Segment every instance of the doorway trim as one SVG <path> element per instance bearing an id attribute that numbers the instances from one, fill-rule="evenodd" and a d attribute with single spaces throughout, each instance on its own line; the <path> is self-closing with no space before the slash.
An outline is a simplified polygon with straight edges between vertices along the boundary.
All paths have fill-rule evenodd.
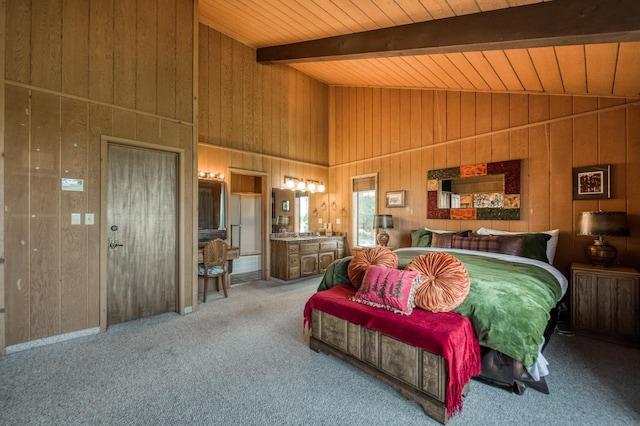
<path id="1" fill-rule="evenodd" d="M 100 313 L 100 331 L 104 332 L 107 328 L 107 256 L 108 234 L 106 221 L 107 215 L 108 171 L 108 151 L 109 143 L 134 148 L 142 148 L 177 154 L 177 198 L 178 202 L 177 209 L 177 230 L 176 287 L 176 312 L 181 315 L 185 315 L 185 280 L 184 276 L 185 262 L 185 215 L 183 198 L 185 194 L 184 186 L 185 154 L 184 149 L 116 137 L 101 135 L 100 207 L 100 268 L 99 287 L 100 299 L 99 303 Z"/>
<path id="2" fill-rule="evenodd" d="M 262 268 L 261 275 L 263 280 L 269 280 L 270 276 L 270 245 L 269 234 L 271 214 L 270 211 L 270 185 L 267 183 L 271 181 L 269 172 L 258 171 L 232 167 L 228 167 L 227 175 L 231 179 L 232 174 L 235 174 L 261 177 L 261 202 L 262 212 L 261 216 L 262 228 L 262 248 L 261 260 Z M 231 191 L 231 183 L 229 181 L 228 190 Z M 229 220 L 229 213 L 227 210 L 227 221 Z M 229 223 L 227 223 L 227 228 L 230 229 Z"/>

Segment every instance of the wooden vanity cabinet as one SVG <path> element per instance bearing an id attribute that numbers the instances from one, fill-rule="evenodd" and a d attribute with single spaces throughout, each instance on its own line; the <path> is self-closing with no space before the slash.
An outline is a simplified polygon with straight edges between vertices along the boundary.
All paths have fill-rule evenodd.
<path id="1" fill-rule="evenodd" d="M 328 266 L 335 260 L 344 257 L 344 244 L 343 237 L 328 237 L 309 240 L 297 240 L 275 239 L 271 241 L 271 276 L 281 280 L 288 281 L 320 274 L 324 273 Z"/>

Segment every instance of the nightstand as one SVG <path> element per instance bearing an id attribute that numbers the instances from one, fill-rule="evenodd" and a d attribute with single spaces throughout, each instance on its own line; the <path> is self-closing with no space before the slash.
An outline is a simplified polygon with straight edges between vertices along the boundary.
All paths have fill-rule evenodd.
<path id="1" fill-rule="evenodd" d="M 640 346 L 640 274 L 633 268 L 616 266 L 610 267 L 597 267 L 590 264 L 573 263 L 571 267 L 571 286 L 570 290 L 571 306 L 571 323 L 574 333 L 629 346 Z"/>

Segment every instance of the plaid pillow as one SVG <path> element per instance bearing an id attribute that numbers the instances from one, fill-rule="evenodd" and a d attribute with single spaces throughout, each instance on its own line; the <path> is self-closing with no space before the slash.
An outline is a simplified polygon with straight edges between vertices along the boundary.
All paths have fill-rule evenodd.
<path id="1" fill-rule="evenodd" d="M 462 237 L 455 235 L 452 238 L 451 248 L 464 249 L 469 250 L 491 252 L 497 253 L 500 252 L 500 240 L 498 236 L 488 236 L 466 237 Z"/>

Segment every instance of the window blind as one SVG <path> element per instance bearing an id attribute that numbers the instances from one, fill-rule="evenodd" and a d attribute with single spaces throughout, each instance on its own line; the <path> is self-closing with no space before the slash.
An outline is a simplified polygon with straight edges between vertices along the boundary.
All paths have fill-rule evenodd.
<path id="1" fill-rule="evenodd" d="M 371 176 L 356 178 L 353 179 L 353 192 L 360 192 L 374 190 L 376 189 L 376 175 Z"/>

